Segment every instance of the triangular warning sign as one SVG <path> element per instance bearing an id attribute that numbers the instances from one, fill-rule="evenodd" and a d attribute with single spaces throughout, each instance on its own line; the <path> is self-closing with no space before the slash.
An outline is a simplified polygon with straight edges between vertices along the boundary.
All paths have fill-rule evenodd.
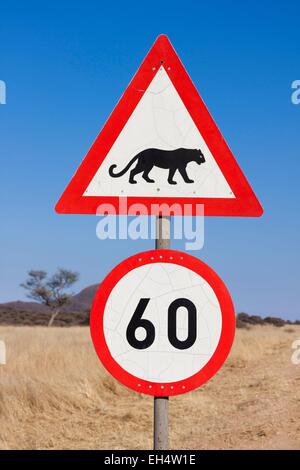
<path id="1" fill-rule="evenodd" d="M 132 204 L 141 203 L 145 206 L 147 214 L 156 214 L 157 204 L 162 204 L 166 207 L 175 204 L 189 204 L 196 215 L 196 204 L 204 204 L 204 215 L 227 216 L 261 216 L 263 210 L 250 186 L 168 39 L 165 35 L 161 35 L 157 39 L 74 176 L 55 207 L 58 213 L 102 213 L 107 210 L 107 204 L 111 204 L 117 213 L 126 213 Z M 120 203 L 120 198 L 127 197 L 126 205 Z"/>

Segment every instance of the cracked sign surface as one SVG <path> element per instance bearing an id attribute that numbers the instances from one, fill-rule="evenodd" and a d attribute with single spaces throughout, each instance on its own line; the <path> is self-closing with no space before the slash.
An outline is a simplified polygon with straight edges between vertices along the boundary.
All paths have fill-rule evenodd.
<path id="1" fill-rule="evenodd" d="M 234 194 L 220 170 L 207 145 L 195 124 L 166 72 L 163 66 L 161 66 L 115 142 L 85 192 L 85 196 L 145 196 L 206 197 L 234 198 Z M 187 173 L 194 182 L 189 184 L 184 181 L 179 172 L 175 173 L 174 179 L 177 184 L 173 185 L 168 184 L 168 170 L 153 166 L 149 174 L 154 183 L 149 183 L 144 180 L 141 173 L 136 177 L 137 185 L 129 184 L 129 170 L 119 178 L 113 178 L 109 176 L 109 168 L 113 163 L 122 169 L 137 153 L 150 148 L 173 150 L 180 148 L 191 149 L 200 149 L 206 161 L 200 165 L 192 161 L 187 164 Z"/>
<path id="2" fill-rule="evenodd" d="M 229 293 L 220 278 L 206 265 L 196 258 L 174 250 L 156 250 L 137 255 L 124 261 L 114 269 L 99 288 L 93 305 L 91 317 L 91 331 L 96 350 L 100 358 L 109 371 L 124 384 L 136 390 L 153 395 L 157 394 L 170 395 L 184 393 L 198 386 L 209 378 L 223 363 L 229 351 L 233 339 L 235 318 Z"/>
<path id="3" fill-rule="evenodd" d="M 155 263 L 136 268 L 128 273 L 114 288 L 108 300 L 104 313 L 104 332 L 106 341 L 113 358 L 127 371 L 139 378 L 152 381 L 163 382 L 171 382 L 185 379 L 194 374 L 208 362 L 215 350 L 220 337 L 222 320 L 220 306 L 212 289 L 206 281 L 188 268 L 168 263 Z M 197 308 L 196 340 L 191 346 L 185 349 L 179 349 L 171 345 L 167 337 L 168 307 L 178 298 L 189 299 Z M 131 347 L 126 338 L 126 329 L 141 298 L 150 299 L 143 317 L 156 325 L 156 338 L 150 346 L 142 350 Z M 185 340 L 188 335 L 188 315 L 185 307 L 178 307 L 177 332 L 178 339 Z M 142 327 L 138 327 L 135 334 L 138 340 L 144 339 L 145 331 Z"/>

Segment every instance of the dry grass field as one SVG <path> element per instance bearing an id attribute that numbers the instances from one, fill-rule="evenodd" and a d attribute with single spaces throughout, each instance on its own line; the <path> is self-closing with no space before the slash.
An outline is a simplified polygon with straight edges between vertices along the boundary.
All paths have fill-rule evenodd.
<path id="1" fill-rule="evenodd" d="M 32 327 L 0 327 L 0 338 L 7 343 L 7 365 L 0 365 L 0 449 L 152 449 L 152 413 L 153 399 L 131 391 L 120 385 L 103 369 L 94 352 L 87 327 L 56 328 Z M 213 379 L 199 390 L 170 399 L 170 446 L 174 449 L 300 449 L 300 365 L 296 366 L 291 363 L 291 342 L 300 337 L 300 326 L 287 326 L 280 328 L 269 326 L 255 326 L 248 330 L 238 330 L 232 351 L 225 365 Z"/>

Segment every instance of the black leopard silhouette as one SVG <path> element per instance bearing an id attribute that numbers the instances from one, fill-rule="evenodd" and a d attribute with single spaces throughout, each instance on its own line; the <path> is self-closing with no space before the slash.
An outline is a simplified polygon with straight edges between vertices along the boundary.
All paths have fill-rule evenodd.
<path id="1" fill-rule="evenodd" d="M 154 166 L 169 170 L 168 181 L 169 184 L 174 185 L 178 183 L 173 178 L 177 169 L 186 183 L 192 183 L 195 181 L 188 177 L 186 169 L 188 163 L 195 162 L 200 165 L 205 162 L 204 156 L 200 149 L 192 149 L 180 148 L 173 150 L 163 150 L 154 148 L 150 148 L 142 151 L 132 158 L 123 170 L 118 173 L 113 173 L 117 165 L 114 164 L 110 166 L 109 173 L 111 177 L 122 177 L 137 160 L 137 165 L 130 171 L 129 182 L 131 184 L 136 184 L 137 182 L 134 178 L 137 174 L 142 173 L 142 177 L 149 183 L 154 183 L 155 181 L 148 176 Z"/>

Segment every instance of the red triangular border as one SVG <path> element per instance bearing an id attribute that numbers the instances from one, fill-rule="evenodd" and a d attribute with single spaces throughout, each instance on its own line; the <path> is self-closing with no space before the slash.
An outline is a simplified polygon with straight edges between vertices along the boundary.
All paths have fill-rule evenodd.
<path id="1" fill-rule="evenodd" d="M 209 198 L 139 197 L 127 197 L 127 207 L 138 202 L 145 204 L 150 216 L 152 204 L 190 204 L 193 208 L 193 215 L 196 215 L 196 204 L 204 204 L 204 216 L 262 216 L 263 209 L 220 132 L 166 35 L 160 35 L 155 42 L 120 100 L 59 200 L 55 208 L 58 213 L 80 213 L 93 214 L 100 213 L 96 210 L 100 204 L 109 203 L 115 207 L 117 213 L 124 213 L 124 209 L 119 209 L 119 197 L 113 196 L 83 196 L 86 189 L 134 110 L 144 94 L 141 90 L 146 90 L 162 63 L 178 93 L 204 139 L 224 176 L 235 195 L 234 199 L 220 198 Z"/>

